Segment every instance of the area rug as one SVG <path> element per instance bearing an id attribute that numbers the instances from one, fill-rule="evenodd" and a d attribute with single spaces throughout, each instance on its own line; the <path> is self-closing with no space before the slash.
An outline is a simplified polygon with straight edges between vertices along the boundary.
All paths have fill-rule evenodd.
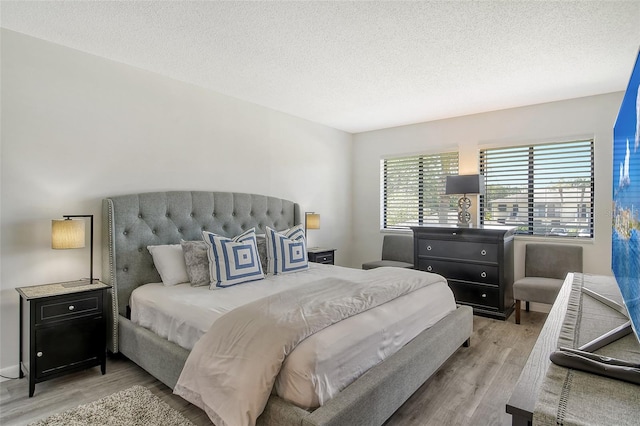
<path id="1" fill-rule="evenodd" d="M 195 426 L 190 421 L 156 396 L 146 388 L 141 386 L 135 386 L 98 400 L 51 416 L 31 424 L 30 426 L 118 426 L 124 425 L 129 426 L 172 425 L 179 426 Z"/>

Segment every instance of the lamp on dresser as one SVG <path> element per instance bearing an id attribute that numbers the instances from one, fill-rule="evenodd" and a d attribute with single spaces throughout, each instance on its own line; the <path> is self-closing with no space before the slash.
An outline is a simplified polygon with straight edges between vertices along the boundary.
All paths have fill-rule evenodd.
<path id="1" fill-rule="evenodd" d="M 469 198 L 467 198 L 467 194 L 480 194 L 484 192 L 484 176 L 477 174 L 472 175 L 459 175 L 447 176 L 446 178 L 445 195 L 464 194 L 458 201 L 458 206 L 459 210 L 458 217 L 458 226 L 463 227 L 470 227 L 471 215 L 469 211 L 468 211 L 471 206 L 471 202 Z"/>
<path id="2" fill-rule="evenodd" d="M 73 249 L 85 247 L 85 230 L 86 224 L 84 220 L 73 220 L 73 218 L 90 218 L 90 253 L 89 284 L 94 283 L 93 272 L 93 215 L 63 215 L 64 220 L 52 220 L 52 249 Z M 77 285 L 85 285 L 87 283 L 77 282 Z"/>

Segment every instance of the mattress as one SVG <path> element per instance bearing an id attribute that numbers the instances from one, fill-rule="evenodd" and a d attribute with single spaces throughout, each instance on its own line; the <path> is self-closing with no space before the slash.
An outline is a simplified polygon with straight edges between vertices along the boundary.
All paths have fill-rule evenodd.
<path id="1" fill-rule="evenodd" d="M 366 371 L 394 353 L 425 329 L 430 327 L 456 308 L 452 292 L 444 280 L 347 319 L 310 336 L 300 343 L 285 361 L 274 386 L 274 392 L 284 399 L 302 408 L 315 408 L 322 405 Z M 326 277 L 339 277 L 343 279 L 361 279 L 368 271 L 311 263 L 309 270 L 288 275 L 268 276 L 263 280 L 246 283 L 222 290 L 210 290 L 206 287 L 192 287 L 188 284 L 166 287 L 159 283 L 151 283 L 138 287 L 132 294 L 130 304 L 132 321 L 189 350 L 218 317 L 235 308 L 251 301 Z"/>

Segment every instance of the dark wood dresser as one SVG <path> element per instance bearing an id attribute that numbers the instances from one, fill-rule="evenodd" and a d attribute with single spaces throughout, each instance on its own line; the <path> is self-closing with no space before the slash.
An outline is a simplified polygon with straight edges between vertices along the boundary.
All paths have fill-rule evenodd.
<path id="1" fill-rule="evenodd" d="M 412 227 L 414 234 L 414 264 L 417 269 L 439 274 L 446 277 L 458 303 L 472 306 L 475 314 L 504 320 L 514 311 L 513 286 L 514 277 L 513 254 L 513 242 L 516 227 L 494 227 L 468 228 L 440 226 L 423 226 L 421 227 Z"/>

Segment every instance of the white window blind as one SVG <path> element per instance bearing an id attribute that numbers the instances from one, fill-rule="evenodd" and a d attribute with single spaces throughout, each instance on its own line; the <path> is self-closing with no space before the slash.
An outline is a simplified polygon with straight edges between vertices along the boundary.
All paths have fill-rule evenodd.
<path id="1" fill-rule="evenodd" d="M 427 224 L 457 224 L 457 200 L 459 196 L 445 196 L 445 189 L 446 175 L 458 175 L 458 152 L 453 152 L 386 159 L 381 160 L 381 229 L 400 229 Z"/>
<path id="2" fill-rule="evenodd" d="M 517 233 L 530 235 L 593 238 L 594 184 L 594 158 L 593 139 L 569 142 L 480 150 L 480 173 L 485 176 L 485 195 L 480 197 L 480 215 L 484 224 L 504 224 L 518 227 Z"/>

